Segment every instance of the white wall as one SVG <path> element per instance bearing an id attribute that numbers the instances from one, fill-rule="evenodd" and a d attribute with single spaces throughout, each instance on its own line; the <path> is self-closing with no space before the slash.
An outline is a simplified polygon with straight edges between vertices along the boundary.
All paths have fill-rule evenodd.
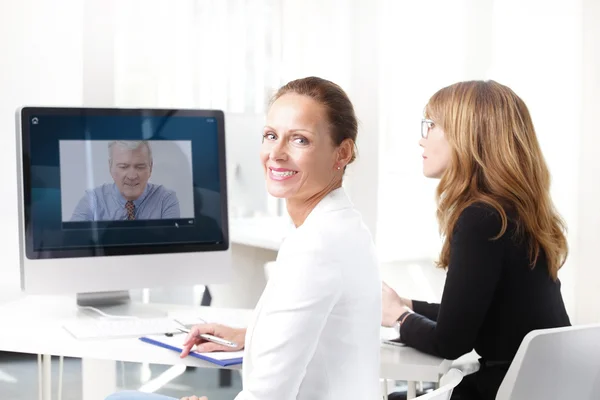
<path id="1" fill-rule="evenodd" d="M 475 71 L 470 62 L 478 52 L 472 43 L 480 39 L 469 32 L 469 22 L 475 20 L 468 14 L 472 7 L 466 0 L 435 0 L 404 2 L 391 0 L 385 0 L 384 5 L 381 42 L 380 115 L 381 142 L 380 165 L 378 246 L 381 256 L 385 261 L 430 260 L 437 257 L 440 242 L 436 218 L 436 207 L 434 198 L 437 181 L 425 178 L 422 173 L 422 150 L 419 146 L 421 120 L 424 108 L 430 96 L 437 90 L 452 83 L 469 78 L 482 78 L 485 69 Z"/>
<path id="2" fill-rule="evenodd" d="M 114 48 L 115 4 L 117 0 L 79 0 L 83 5 L 83 62 L 82 66 L 83 90 L 83 105 L 87 107 L 110 107 L 115 105 L 115 74 L 114 69 L 115 59 Z"/>
<path id="3" fill-rule="evenodd" d="M 352 27 L 350 39 L 344 39 L 352 44 L 350 51 L 351 58 L 349 63 L 346 67 L 350 72 L 347 91 L 354 105 L 359 122 L 359 127 L 357 143 L 358 151 L 357 159 L 347 170 L 345 186 L 352 201 L 362 216 L 364 222 L 371 232 L 375 241 L 377 241 L 378 225 L 378 213 L 380 146 L 380 86 L 380 32 L 376 27 L 381 23 L 382 1 L 374 0 L 367 2 L 360 0 L 351 1 L 352 12 L 349 19 Z"/>
<path id="4" fill-rule="evenodd" d="M 597 253 L 600 246 L 600 164 L 598 157 L 600 150 L 600 139 L 598 118 L 600 107 L 600 23 L 600 3 L 596 0 L 582 0 L 583 24 L 582 28 L 583 38 L 582 65 L 583 79 L 583 111 L 578 115 L 582 121 L 582 132 L 578 154 L 579 162 L 579 168 L 577 214 L 578 231 L 574 241 L 576 251 L 575 258 L 576 272 L 574 288 L 576 295 L 576 320 L 581 323 L 600 322 L 600 258 Z"/>
<path id="5" fill-rule="evenodd" d="M 263 130 L 265 123 L 264 113 L 240 113 L 226 112 L 225 117 L 225 124 L 227 156 L 227 169 L 228 197 L 230 218 L 241 217 L 250 217 L 256 213 L 263 214 L 267 213 L 268 198 L 265 183 L 263 167 L 260 162 L 259 155 Z"/>
<path id="6" fill-rule="evenodd" d="M 0 65 L 0 135 L 2 147 L 0 162 L 2 185 L 0 185 L 0 220 L 2 224 L 0 231 L 0 292 L 7 290 L 19 290 L 19 280 L 17 214 L 15 128 L 15 110 L 21 105 L 80 105 L 82 101 L 82 56 L 83 2 L 79 0 L 64 0 L 52 2 L 41 0 L 0 1 L 0 52 L 2 61 Z"/>

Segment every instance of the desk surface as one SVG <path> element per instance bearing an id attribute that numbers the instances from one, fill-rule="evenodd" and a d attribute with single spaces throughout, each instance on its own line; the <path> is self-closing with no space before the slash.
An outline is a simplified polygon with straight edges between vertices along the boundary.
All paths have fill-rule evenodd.
<path id="1" fill-rule="evenodd" d="M 79 311 L 76 307 L 74 298 L 66 296 L 25 296 L 16 300 L 0 305 L 0 318 L 2 325 L 0 332 L 0 350 L 4 351 L 39 354 L 62 355 L 68 357 L 97 359 L 172 365 L 182 364 L 188 366 L 212 368 L 221 368 L 217 365 L 192 357 L 180 359 L 178 353 L 155 346 L 151 346 L 137 339 L 77 340 L 61 327 L 65 322 L 80 318 L 90 318 L 89 311 Z M 449 369 L 451 362 L 421 353 L 409 347 L 399 347 L 382 345 L 381 352 L 381 378 L 415 381 L 438 381 L 439 377 Z M 217 321 L 233 326 L 246 326 L 252 310 L 151 304 L 178 317 L 183 315 L 198 316 L 209 321 Z M 240 365 L 229 368 L 239 369 Z"/>
<path id="2" fill-rule="evenodd" d="M 73 337 L 62 327 L 64 323 L 77 319 L 96 317 L 93 311 L 79 311 L 75 305 L 75 299 L 71 297 L 27 296 L 13 301 L 0 305 L 0 318 L 2 325 L 0 332 L 0 350 L 14 352 L 39 354 L 62 355 L 68 357 L 175 365 L 180 364 L 199 367 L 220 368 L 218 365 L 192 357 L 179 358 L 178 353 L 155 346 L 151 346 L 135 338 L 117 339 L 78 340 Z M 213 320 L 218 314 L 219 320 L 235 326 L 245 326 L 250 314 L 247 310 L 223 309 L 169 305 L 156 305 L 157 308 L 178 313 L 191 311 L 207 320 Z M 230 368 L 239 370 L 240 366 L 234 366 Z"/>
<path id="3" fill-rule="evenodd" d="M 278 251 L 281 243 L 286 235 L 293 227 L 288 217 L 253 217 L 251 218 L 235 218 L 230 221 L 230 238 L 232 243 Z"/>

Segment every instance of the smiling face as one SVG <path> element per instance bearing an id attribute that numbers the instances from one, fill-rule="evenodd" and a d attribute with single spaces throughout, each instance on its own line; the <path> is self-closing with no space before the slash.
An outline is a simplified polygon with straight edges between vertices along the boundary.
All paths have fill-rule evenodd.
<path id="1" fill-rule="evenodd" d="M 340 155 L 330 136 L 326 111 L 323 106 L 309 97 L 290 92 L 281 96 L 270 106 L 263 135 L 263 142 L 260 155 L 265 174 L 268 192 L 276 198 L 293 199 L 304 201 L 331 191 L 341 183 L 343 168 L 338 169 Z"/>
<path id="2" fill-rule="evenodd" d="M 136 200 L 144 191 L 146 187 L 152 171 L 152 164 L 148 150 L 145 146 L 140 146 L 134 149 L 131 149 L 117 145 L 111 148 L 112 154 L 110 165 L 110 173 L 122 196 L 127 200 Z"/>

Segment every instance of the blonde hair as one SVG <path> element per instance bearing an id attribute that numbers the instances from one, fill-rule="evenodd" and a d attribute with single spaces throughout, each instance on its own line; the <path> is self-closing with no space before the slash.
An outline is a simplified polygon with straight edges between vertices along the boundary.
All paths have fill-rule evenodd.
<path id="1" fill-rule="evenodd" d="M 452 150 L 450 165 L 444 173 L 437 188 L 437 218 L 444 241 L 438 265 L 447 269 L 450 258 L 450 243 L 457 220 L 464 209 L 477 202 L 488 204 L 498 212 L 503 226 L 494 240 L 501 237 L 507 230 L 507 209 L 516 212 L 517 235 L 521 238 L 527 238 L 531 267 L 535 266 L 542 250 L 545 254 L 550 276 L 555 280 L 568 255 L 568 247 L 565 235 L 566 225 L 554 207 L 550 195 L 550 175 L 538 142 L 529 112 L 524 102 L 509 88 L 494 81 L 468 81 L 454 84 L 440 90 L 431 97 L 425 109 L 426 117 L 431 119 L 442 128 Z"/>

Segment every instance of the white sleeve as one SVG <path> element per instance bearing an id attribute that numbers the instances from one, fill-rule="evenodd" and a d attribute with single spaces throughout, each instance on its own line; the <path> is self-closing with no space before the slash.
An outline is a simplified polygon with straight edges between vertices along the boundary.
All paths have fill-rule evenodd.
<path id="1" fill-rule="evenodd" d="M 253 331 L 251 346 L 252 368 L 245 377 L 243 390 L 235 400 L 295 400 L 306 371 L 306 367 L 313 357 L 323 329 L 334 306 L 340 297 L 342 289 L 342 273 L 340 263 L 328 259 L 325 251 L 311 251 L 305 249 L 290 261 L 274 265 L 277 269 L 263 303 L 260 316 Z"/>

